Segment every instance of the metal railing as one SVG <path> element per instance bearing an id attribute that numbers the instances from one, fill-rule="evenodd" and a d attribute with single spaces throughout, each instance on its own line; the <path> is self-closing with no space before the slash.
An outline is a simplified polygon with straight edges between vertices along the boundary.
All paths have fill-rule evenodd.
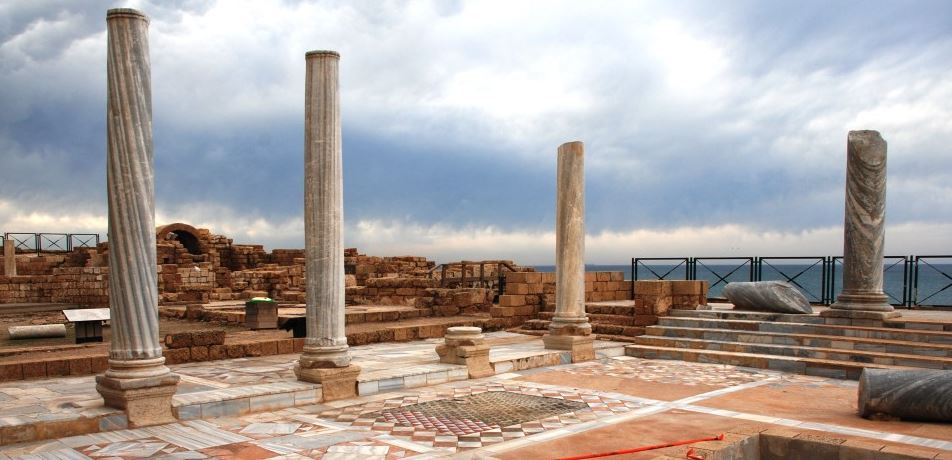
<path id="1" fill-rule="evenodd" d="M 722 287 L 731 281 L 761 281 L 776 280 L 788 282 L 799 289 L 813 304 L 832 305 L 841 289 L 842 256 L 792 256 L 788 257 L 723 257 L 631 258 L 631 280 L 656 279 L 706 280 L 710 282 L 709 298 L 718 299 Z M 919 256 L 884 256 L 884 291 L 893 306 L 906 307 L 925 305 L 937 307 L 952 307 L 952 255 L 935 255 Z M 632 295 L 635 288 L 632 282 Z"/>
<path id="2" fill-rule="evenodd" d="M 95 248 L 100 242 L 99 234 L 73 233 L 23 233 L 7 232 L 0 238 L 0 242 L 7 240 L 12 240 L 16 251 L 22 253 L 47 253 L 68 252 L 82 248 Z"/>

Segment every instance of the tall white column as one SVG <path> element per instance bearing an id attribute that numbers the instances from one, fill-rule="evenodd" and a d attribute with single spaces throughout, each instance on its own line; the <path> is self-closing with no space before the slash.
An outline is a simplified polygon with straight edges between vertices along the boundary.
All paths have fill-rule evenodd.
<path id="1" fill-rule="evenodd" d="M 148 41 L 148 17 L 133 9 L 112 9 L 107 12 L 108 49 L 107 63 L 107 172 L 110 320 L 112 335 L 108 370 L 97 378 L 97 388 L 108 406 L 126 409 L 130 426 L 140 426 L 174 421 L 170 405 L 179 378 L 166 367 L 159 338 L 156 246 L 154 218 L 154 190 L 150 63 Z"/>
<path id="2" fill-rule="evenodd" d="M 894 310 L 883 291 L 886 181 L 886 142 L 877 131 L 850 131 L 848 135 L 843 268 L 843 289 L 830 309 L 841 311 L 827 314 L 833 316 L 849 316 L 848 312 L 878 312 L 858 314 L 862 316 L 876 316 L 889 317 L 900 316 Z"/>
<path id="3" fill-rule="evenodd" d="M 3 243 L 4 265 L 4 275 L 8 277 L 17 276 L 15 241 L 11 238 L 5 238 Z"/>
<path id="4" fill-rule="evenodd" d="M 542 338 L 547 349 L 572 350 L 573 362 L 594 359 L 592 328 L 585 313 L 585 255 L 584 247 L 585 231 L 584 218 L 585 214 L 584 191 L 584 146 L 582 142 L 568 142 L 558 148 L 556 231 L 556 310 L 547 334 Z"/>
<path id="5" fill-rule="evenodd" d="M 294 371 L 300 380 L 322 383 L 324 400 L 348 398 L 356 395 L 356 378 L 361 369 L 352 364 L 345 331 L 344 267 L 342 226 L 343 222 L 343 189 L 339 81 L 339 53 L 332 51 L 311 51 L 306 54 L 305 123 L 305 213 L 306 279 L 306 310 L 307 336 L 302 354 Z"/>

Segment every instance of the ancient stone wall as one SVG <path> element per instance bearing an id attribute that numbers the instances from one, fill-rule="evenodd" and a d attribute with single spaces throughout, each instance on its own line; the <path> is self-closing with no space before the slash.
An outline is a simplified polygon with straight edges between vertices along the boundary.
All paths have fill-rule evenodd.
<path id="1" fill-rule="evenodd" d="M 367 280 L 374 278 L 402 277 L 407 278 L 430 278 L 430 272 L 435 266 L 435 262 L 428 260 L 424 257 L 407 256 L 385 257 L 368 256 L 363 254 L 359 254 L 356 248 L 347 248 L 345 252 L 345 274 L 354 275 L 357 285 L 367 285 Z"/>
<path id="2" fill-rule="evenodd" d="M 538 312 L 547 309 L 553 309 L 555 305 L 556 274 L 552 272 L 508 272 L 506 276 L 505 294 L 499 297 L 498 306 L 494 307 L 491 312 L 493 317 L 504 318 L 509 327 L 517 326 L 528 320 L 533 319 Z M 585 272 L 585 301 L 631 300 L 631 283 L 624 280 L 623 272 Z"/>

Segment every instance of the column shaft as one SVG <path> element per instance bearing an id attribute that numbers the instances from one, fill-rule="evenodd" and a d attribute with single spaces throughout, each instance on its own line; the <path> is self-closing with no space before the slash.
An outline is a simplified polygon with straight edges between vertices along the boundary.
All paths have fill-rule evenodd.
<path id="1" fill-rule="evenodd" d="M 585 276 L 584 241 L 585 237 L 584 214 L 584 146 L 582 142 L 570 142 L 560 146 L 558 150 L 557 179 L 556 241 L 556 309 L 555 314 L 549 326 L 548 334 L 543 338 L 546 348 L 573 350 L 573 361 L 581 361 L 593 358 L 591 328 L 585 312 Z"/>
<path id="2" fill-rule="evenodd" d="M 8 277 L 17 275 L 15 243 L 12 238 L 5 238 L 3 243 L 4 265 L 4 275 Z"/>
<path id="3" fill-rule="evenodd" d="M 171 397 L 178 379 L 165 365 L 159 338 L 157 305 L 158 301 L 156 253 L 150 68 L 148 38 L 148 18 L 139 12 L 129 9 L 112 9 L 107 14 L 108 45 L 107 66 L 107 170 L 110 320 L 112 333 L 109 366 L 104 376 L 97 377 L 97 390 L 102 394 L 107 405 L 127 409 L 130 425 L 138 426 L 171 421 Z"/>
<path id="4" fill-rule="evenodd" d="M 347 365 L 350 361 L 344 326 L 344 280 L 342 227 L 343 213 L 342 156 L 338 71 L 339 55 L 333 52 L 310 52 L 306 56 L 305 123 L 305 207 L 307 336 L 306 347 L 321 354 L 342 352 L 334 361 L 337 367 Z"/>
<path id="5" fill-rule="evenodd" d="M 886 180 L 886 160 L 887 144 L 877 131 L 850 131 L 848 135 L 843 268 L 843 289 L 832 308 L 846 310 L 893 311 L 883 290 Z"/>

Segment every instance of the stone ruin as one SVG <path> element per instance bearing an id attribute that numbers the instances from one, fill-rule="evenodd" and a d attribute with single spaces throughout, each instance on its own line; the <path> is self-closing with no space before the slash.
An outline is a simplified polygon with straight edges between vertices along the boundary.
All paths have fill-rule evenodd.
<path id="1" fill-rule="evenodd" d="M 275 249 L 269 252 L 260 244 L 235 244 L 231 238 L 183 223 L 174 223 L 156 228 L 156 240 L 159 304 L 168 306 L 246 300 L 255 297 L 269 297 L 282 303 L 305 303 L 305 262 L 303 249 Z M 497 294 L 497 285 L 446 288 L 442 275 L 456 280 L 462 275 L 458 267 L 438 271 L 436 262 L 417 256 L 378 257 L 362 254 L 355 248 L 347 248 L 344 255 L 346 305 L 397 305 L 433 308 L 436 315 L 445 316 L 489 311 Z M 108 307 L 108 261 L 109 243 L 105 241 L 94 248 L 82 248 L 64 253 L 17 254 L 17 277 L 0 276 L 0 303 L 65 303 L 93 307 Z M 486 278 L 498 278 L 496 264 L 487 264 L 485 271 Z M 515 265 L 512 261 L 504 261 L 510 266 L 523 271 L 531 269 Z"/>

